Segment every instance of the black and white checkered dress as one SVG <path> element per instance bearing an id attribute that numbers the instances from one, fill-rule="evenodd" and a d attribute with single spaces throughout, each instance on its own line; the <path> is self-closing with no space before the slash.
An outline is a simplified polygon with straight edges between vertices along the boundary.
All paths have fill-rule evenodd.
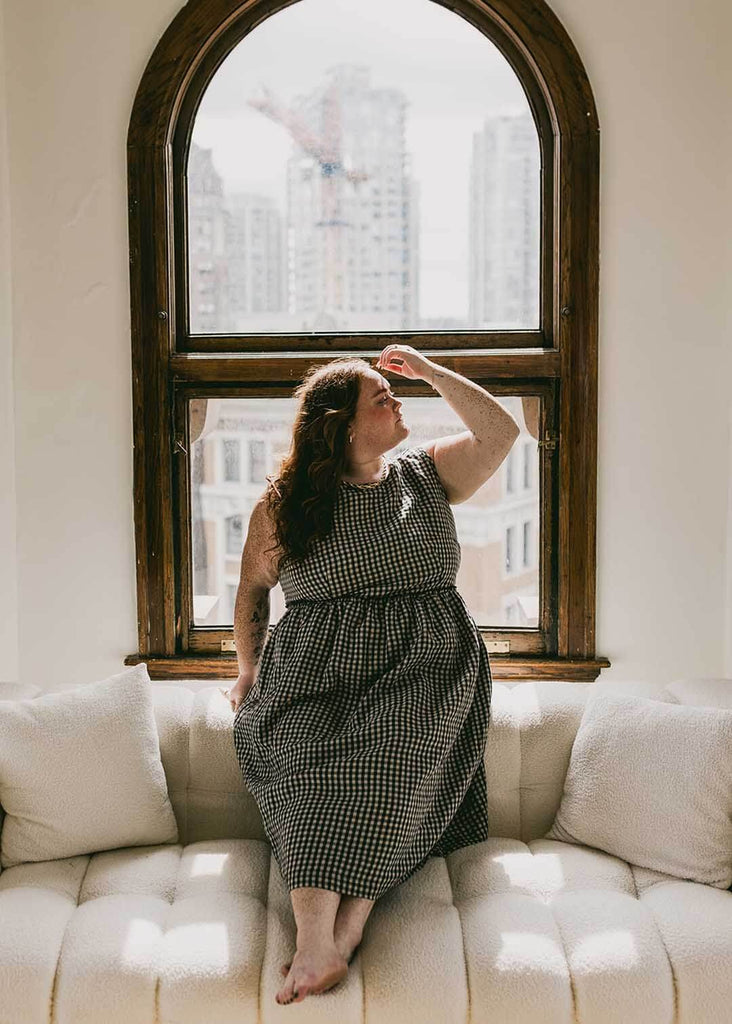
<path id="1" fill-rule="evenodd" d="M 244 780 L 257 803 L 272 850 L 288 890 L 306 885 L 375 900 L 414 873 L 428 859 L 489 838 L 484 755 L 491 708 L 492 680 L 487 649 L 455 583 L 461 557 L 452 510 L 433 461 L 424 448 L 412 447 L 389 459 L 387 475 L 373 487 L 343 482 L 339 488 L 332 532 L 298 564 L 284 563 L 280 577 L 287 607 L 263 648 L 256 682 L 234 716 L 234 744 Z"/>

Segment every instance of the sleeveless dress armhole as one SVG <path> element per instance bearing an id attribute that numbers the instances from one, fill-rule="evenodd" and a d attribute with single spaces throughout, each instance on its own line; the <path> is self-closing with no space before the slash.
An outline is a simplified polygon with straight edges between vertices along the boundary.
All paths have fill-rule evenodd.
<path id="1" fill-rule="evenodd" d="M 417 468 L 418 472 L 428 480 L 435 484 L 444 497 L 446 502 L 450 505 L 447 493 L 433 458 L 425 448 L 418 445 L 402 453 L 397 458 L 401 461 L 406 462 Z"/>

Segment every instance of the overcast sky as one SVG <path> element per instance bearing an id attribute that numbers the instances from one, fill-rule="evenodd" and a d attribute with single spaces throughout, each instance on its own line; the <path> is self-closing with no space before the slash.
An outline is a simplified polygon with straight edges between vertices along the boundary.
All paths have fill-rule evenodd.
<path id="1" fill-rule="evenodd" d="M 235 48 L 217 72 L 203 98 L 194 127 L 194 142 L 213 149 L 213 161 L 228 191 L 254 191 L 273 196 L 284 213 L 286 162 L 293 149 L 287 129 L 245 104 L 248 99 L 261 94 L 263 84 L 285 103 L 328 82 L 327 69 L 337 64 L 352 63 L 370 67 L 373 88 L 400 88 L 407 98 L 406 147 L 412 158 L 413 175 L 420 183 L 420 312 L 422 316 L 467 316 L 468 299 L 468 187 L 472 136 L 488 115 L 528 113 L 529 107 L 517 76 L 493 43 L 459 16 L 429 0 L 301 0 L 263 22 Z"/>

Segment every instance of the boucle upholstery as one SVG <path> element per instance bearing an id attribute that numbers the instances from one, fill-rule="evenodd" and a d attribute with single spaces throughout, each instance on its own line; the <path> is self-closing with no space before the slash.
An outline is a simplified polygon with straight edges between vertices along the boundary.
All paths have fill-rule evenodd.
<path id="1" fill-rule="evenodd" d="M 168 795 L 166 779 L 161 759 L 151 683 L 145 664 L 139 664 L 96 682 L 17 701 L 0 700 L 0 797 L 5 811 L 0 846 L 0 866 L 4 869 L 30 862 L 42 862 L 126 847 L 180 842 L 177 823 Z"/>
<path id="2" fill-rule="evenodd" d="M 589 688 L 605 686 L 673 702 L 694 703 L 694 688 L 667 690 L 642 684 L 494 683 L 492 721 L 486 755 L 492 839 L 429 861 L 418 873 L 377 902 L 346 980 L 331 991 L 285 1007 L 273 999 L 282 982 L 280 968 L 293 954 L 296 931 L 289 898 L 263 832 L 259 811 L 244 787 L 233 748 L 231 709 L 212 681 L 195 692 L 182 685 L 153 684 L 154 704 L 168 789 L 180 830 L 180 845 L 131 848 L 13 867 L 0 873 L 0 1024 L 129 1024 L 284 1020 L 287 1013 L 310 1021 L 446 1024 L 464 1022 L 506 1024 L 569 1022 L 720 1024 L 732 1018 L 732 893 L 636 867 L 598 850 L 544 839 L 560 801 L 564 776 Z"/>

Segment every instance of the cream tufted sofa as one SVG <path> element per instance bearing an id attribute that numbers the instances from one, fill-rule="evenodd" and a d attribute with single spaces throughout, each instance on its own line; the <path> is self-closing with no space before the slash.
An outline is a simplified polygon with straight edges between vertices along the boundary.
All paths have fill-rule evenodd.
<path id="1" fill-rule="evenodd" d="M 181 845 L 135 847 L 9 868 L 0 874 L 0 1024 L 215 1024 L 286 1020 L 420 1024 L 572 1024 L 729 1024 L 732 1020 L 732 893 L 633 866 L 601 851 L 542 839 L 558 808 L 573 741 L 592 685 L 674 702 L 731 705 L 732 681 L 691 681 L 656 687 L 647 684 L 495 683 L 486 759 L 492 839 L 427 863 L 418 873 L 377 902 L 346 979 L 332 991 L 283 1007 L 274 1001 L 282 980 L 279 967 L 293 955 L 296 931 L 289 896 L 270 852 L 256 805 L 244 787 L 233 748 L 231 709 L 214 682 L 153 683 L 154 705 L 169 792 L 180 829 Z M 35 694 L 11 689 L 0 696 L 27 697 Z"/>

